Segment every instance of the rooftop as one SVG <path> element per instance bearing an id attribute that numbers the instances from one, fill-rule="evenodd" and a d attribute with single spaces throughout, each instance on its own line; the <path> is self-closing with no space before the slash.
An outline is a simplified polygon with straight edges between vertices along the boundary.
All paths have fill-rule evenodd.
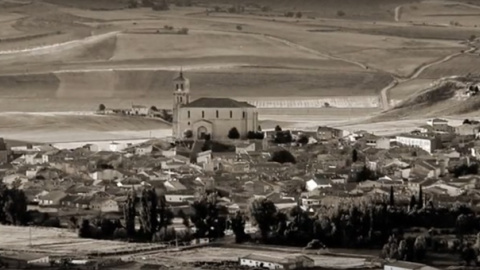
<path id="1" fill-rule="evenodd" d="M 183 106 L 185 108 L 254 108 L 256 107 L 246 102 L 238 101 L 233 99 L 227 98 L 200 98 L 190 103 Z"/>

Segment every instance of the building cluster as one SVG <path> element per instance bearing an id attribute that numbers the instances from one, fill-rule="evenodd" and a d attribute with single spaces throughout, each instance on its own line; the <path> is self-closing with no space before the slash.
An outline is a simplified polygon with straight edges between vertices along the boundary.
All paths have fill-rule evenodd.
<path id="1" fill-rule="evenodd" d="M 460 200 L 476 204 L 480 202 L 480 179 L 475 168 L 480 147 L 477 137 L 480 125 L 473 123 L 452 127 L 444 120 L 434 119 L 413 132 L 390 137 L 379 136 L 363 131 L 349 132 L 327 127 L 319 127 L 316 132 L 282 131 L 291 133 L 294 139 L 304 135 L 311 138 L 303 145 L 296 143 L 278 144 L 273 141 L 276 132 L 268 132 L 264 140 L 184 141 L 176 144 L 157 139 L 124 148 L 113 147 L 108 151 L 99 151 L 91 144 L 74 149 L 57 149 L 50 145 L 41 145 L 13 151 L 6 146 L 0 147 L 0 156 L 3 164 L 0 171 L 5 185 L 23 190 L 27 196 L 31 209 L 48 212 L 103 213 L 120 213 L 129 190 L 150 187 L 165 195 L 167 202 L 177 209 L 188 211 L 190 203 L 207 190 L 214 189 L 222 192 L 224 203 L 231 213 L 247 209 L 252 200 L 259 198 L 269 198 L 280 209 L 293 207 L 299 202 L 307 209 L 351 199 L 384 198 L 393 186 L 396 197 L 408 199 L 422 187 L 426 197 L 445 202 Z M 272 161 L 272 155 L 286 149 L 295 157 L 296 163 L 281 163 Z"/>

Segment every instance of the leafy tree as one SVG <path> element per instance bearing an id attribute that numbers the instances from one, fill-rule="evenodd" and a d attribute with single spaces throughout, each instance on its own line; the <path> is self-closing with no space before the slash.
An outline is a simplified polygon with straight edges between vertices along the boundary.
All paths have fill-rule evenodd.
<path id="1" fill-rule="evenodd" d="M 469 244 L 467 244 L 461 251 L 461 257 L 462 261 L 464 261 L 467 266 L 470 266 L 472 262 L 476 265 L 477 265 L 477 256 L 475 251 L 471 245 Z"/>
<path id="2" fill-rule="evenodd" d="M 302 18 L 303 15 L 302 12 L 298 11 L 295 15 L 296 18 Z"/>
<path id="3" fill-rule="evenodd" d="M 240 138 L 240 134 L 236 127 L 233 127 L 229 130 L 228 134 L 228 138 L 231 139 L 238 139 Z"/>
<path id="4" fill-rule="evenodd" d="M 259 132 L 263 131 L 262 130 L 261 126 L 259 125 L 258 124 L 257 131 Z"/>
<path id="5" fill-rule="evenodd" d="M 243 28 L 241 25 L 238 25 L 237 24 L 236 29 L 240 31 L 244 29 Z"/>
<path id="6" fill-rule="evenodd" d="M 276 223 L 277 210 L 273 202 L 267 199 L 258 199 L 253 202 L 250 207 L 250 213 L 253 218 L 258 226 L 261 233 L 262 238 L 265 242 L 267 240 L 272 229 L 272 228 Z"/>
<path id="7" fill-rule="evenodd" d="M 178 213 L 178 215 L 181 219 L 182 217 L 182 223 L 188 230 L 190 227 L 190 219 L 181 208 Z"/>
<path id="8" fill-rule="evenodd" d="M 90 221 L 87 219 L 85 219 L 83 220 L 78 233 L 79 233 L 79 237 L 84 238 L 91 238 L 92 236 L 92 229 L 90 225 Z"/>
<path id="9" fill-rule="evenodd" d="M 106 110 L 106 106 L 103 104 L 99 104 L 98 108 L 99 109 L 97 110 L 102 112 Z"/>
<path id="10" fill-rule="evenodd" d="M 471 123 L 472 122 L 468 119 L 465 119 L 463 122 L 464 126 L 465 124 L 470 125 Z"/>
<path id="11" fill-rule="evenodd" d="M 240 243 L 247 239 L 247 235 L 245 232 L 245 223 L 246 223 L 244 215 L 239 211 L 234 215 L 236 216 L 232 217 L 230 221 L 231 227 L 235 235 L 235 237 L 236 243 Z"/>
<path id="12" fill-rule="evenodd" d="M 279 131 L 275 133 L 275 135 L 274 142 L 278 144 L 286 144 L 291 143 L 293 139 L 291 133 L 288 131 Z"/>
<path id="13" fill-rule="evenodd" d="M 297 142 L 302 145 L 308 144 L 309 140 L 309 138 L 307 137 L 308 136 L 302 135 L 298 138 Z"/>
<path id="14" fill-rule="evenodd" d="M 278 124 L 275 128 L 275 132 L 279 132 L 283 130 L 282 129 Z"/>
<path id="15" fill-rule="evenodd" d="M 285 150 L 281 150 L 273 153 L 271 160 L 271 161 L 283 164 L 284 163 L 291 163 L 295 164 L 296 163 L 296 159 L 295 158 L 289 151 Z"/>
<path id="16" fill-rule="evenodd" d="M 163 228 L 166 236 L 167 232 L 168 226 L 172 224 L 172 221 L 174 217 L 173 213 L 170 208 L 169 210 L 167 207 L 166 197 L 163 194 L 159 199 L 159 205 L 158 209 L 159 219 L 159 225 L 160 229 Z"/>
<path id="17" fill-rule="evenodd" d="M 208 237 L 211 238 L 219 238 L 224 236 L 224 232 L 226 228 L 226 219 L 222 212 L 226 212 L 225 207 L 218 204 L 218 198 L 216 193 L 212 193 L 208 194 L 205 194 L 191 205 L 193 212 L 192 216 L 190 218 L 196 229 L 195 237 L 198 238 Z"/>
<path id="18" fill-rule="evenodd" d="M 352 154 L 352 162 L 354 162 L 354 163 L 358 161 L 358 153 L 356 149 L 353 149 Z"/>
<path id="19" fill-rule="evenodd" d="M 338 12 L 337 10 L 337 15 L 338 17 L 342 17 L 346 15 L 344 11 L 340 10 Z"/>
<path id="20" fill-rule="evenodd" d="M 421 261 L 425 258 L 427 246 L 425 237 L 422 234 L 415 239 L 414 246 L 414 252 L 415 260 L 417 261 Z"/>

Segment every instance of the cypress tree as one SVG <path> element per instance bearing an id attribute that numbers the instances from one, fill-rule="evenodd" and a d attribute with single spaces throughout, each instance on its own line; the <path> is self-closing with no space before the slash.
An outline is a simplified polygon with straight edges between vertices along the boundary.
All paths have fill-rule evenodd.
<path id="1" fill-rule="evenodd" d="M 390 206 L 394 206 L 395 203 L 394 198 L 394 191 L 393 186 L 391 186 L 390 191 L 390 195 L 389 202 Z"/>
<path id="2" fill-rule="evenodd" d="M 410 210 L 415 209 L 413 208 L 417 205 L 417 201 L 415 195 L 412 195 L 410 200 L 409 209 Z"/>
<path id="3" fill-rule="evenodd" d="M 423 202 L 423 193 L 422 186 L 420 186 L 419 193 L 418 204 L 418 208 L 421 209 L 422 209 L 424 205 Z"/>

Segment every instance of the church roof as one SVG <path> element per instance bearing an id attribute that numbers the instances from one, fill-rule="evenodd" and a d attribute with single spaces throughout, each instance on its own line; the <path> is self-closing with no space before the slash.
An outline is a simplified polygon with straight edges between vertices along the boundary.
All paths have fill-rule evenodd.
<path id="1" fill-rule="evenodd" d="M 175 77 L 173 81 L 186 81 L 185 76 L 184 78 L 183 73 L 182 70 L 176 78 Z"/>
<path id="2" fill-rule="evenodd" d="M 233 99 L 227 98 L 200 98 L 190 103 L 183 106 L 183 107 L 190 108 L 247 108 L 252 108 L 256 107 L 246 102 L 238 101 Z"/>

